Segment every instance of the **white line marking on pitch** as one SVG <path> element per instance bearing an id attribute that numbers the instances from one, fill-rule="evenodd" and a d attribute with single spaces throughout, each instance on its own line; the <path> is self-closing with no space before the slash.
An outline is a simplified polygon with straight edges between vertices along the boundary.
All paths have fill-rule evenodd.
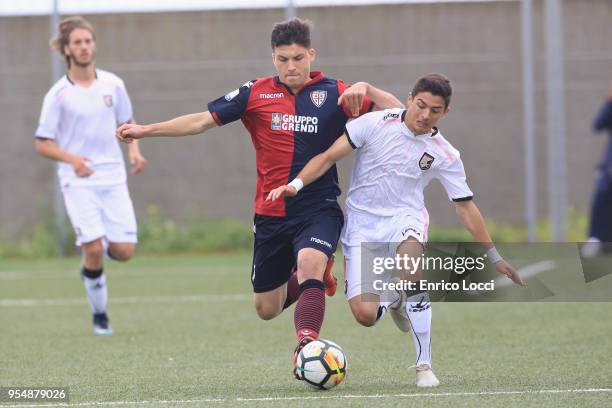
<path id="1" fill-rule="evenodd" d="M 111 304 L 118 304 L 165 303 L 198 302 L 221 301 L 235 301 L 250 300 L 253 296 L 245 294 L 227 294 L 225 295 L 206 294 L 202 295 L 170 296 L 136 297 L 115 297 L 111 298 Z M 84 298 L 69 298 L 47 299 L 8 299 L 0 300 L 0 307 L 26 307 L 49 306 L 57 306 L 78 305 L 87 304 L 87 300 Z"/>
<path id="2" fill-rule="evenodd" d="M 560 394 L 583 393 L 607 393 L 612 392 L 612 388 L 587 388 L 589 389 L 542 390 L 504 391 L 476 392 L 468 392 L 424 393 L 396 394 L 350 395 L 308 396 L 294 397 L 267 397 L 251 398 L 217 399 L 172 400 L 148 401 L 111 401 L 91 402 L 73 403 L 38 404 L 24 405 L 23 403 L 12 405 L 4 405 L 0 404 L 0 407 L 36 407 L 81 406 L 105 406 L 128 405 L 165 404 L 187 404 L 211 402 L 254 402 L 277 401 L 314 400 L 357 399 L 361 398 L 368 399 L 401 398 L 411 398 L 452 397 L 475 396 L 515 395 Z"/>

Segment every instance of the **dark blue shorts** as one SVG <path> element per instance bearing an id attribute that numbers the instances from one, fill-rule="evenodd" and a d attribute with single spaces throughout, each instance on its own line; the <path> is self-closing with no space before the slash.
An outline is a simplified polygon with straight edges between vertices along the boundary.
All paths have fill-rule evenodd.
<path id="1" fill-rule="evenodd" d="M 256 214 L 254 218 L 254 229 L 255 233 L 253 262 L 251 280 L 255 293 L 267 292 L 281 286 L 289 280 L 292 270 L 296 264 L 298 252 L 304 248 L 313 248 L 325 253 L 328 257 L 335 253 L 344 221 L 342 212 L 339 207 L 331 207 L 307 216 L 277 217 L 260 215 Z"/>

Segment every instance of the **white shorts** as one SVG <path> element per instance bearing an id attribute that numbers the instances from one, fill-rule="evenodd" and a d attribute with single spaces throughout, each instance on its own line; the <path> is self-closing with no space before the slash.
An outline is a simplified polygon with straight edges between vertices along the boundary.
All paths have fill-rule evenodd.
<path id="1" fill-rule="evenodd" d="M 137 224 L 132 202 L 128 190 L 126 183 L 110 186 L 94 186 L 90 187 L 70 186 L 62 188 L 65 206 L 75 232 L 77 245 L 91 242 L 104 237 L 110 242 L 117 243 L 137 243 Z"/>
<path id="2" fill-rule="evenodd" d="M 375 289 L 374 280 L 388 281 L 391 277 L 391 273 L 387 271 L 379 275 L 368 270 L 366 274 L 361 272 L 364 267 L 371 268 L 373 257 L 394 257 L 398 246 L 409 237 L 413 237 L 424 246 L 427 242 L 429 218 L 425 210 L 423 213 L 405 212 L 394 217 L 375 217 L 361 214 L 347 213 L 345 229 L 342 238 L 344 260 L 345 292 L 347 300 L 364 293 L 371 293 L 381 295 L 380 291 Z M 362 253 L 362 243 L 369 243 L 365 249 L 368 253 Z"/>

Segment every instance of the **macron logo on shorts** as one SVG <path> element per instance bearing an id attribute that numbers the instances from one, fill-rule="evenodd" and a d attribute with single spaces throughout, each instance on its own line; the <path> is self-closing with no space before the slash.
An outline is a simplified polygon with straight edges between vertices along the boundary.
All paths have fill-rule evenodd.
<path id="1" fill-rule="evenodd" d="M 319 238 L 311 237 L 310 240 L 312 242 L 314 242 L 318 244 L 323 245 L 331 249 L 332 247 L 332 245 L 330 243 L 320 239 Z"/>

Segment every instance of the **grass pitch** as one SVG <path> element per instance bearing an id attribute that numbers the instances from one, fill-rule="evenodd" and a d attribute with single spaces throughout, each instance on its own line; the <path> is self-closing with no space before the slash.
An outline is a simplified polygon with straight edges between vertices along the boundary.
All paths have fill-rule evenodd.
<path id="1" fill-rule="evenodd" d="M 234 407 L 329 406 L 407 406 L 498 407 L 515 406 L 558 407 L 612 406 L 612 303 L 482 303 L 476 304 L 434 303 L 432 347 L 435 371 L 443 385 L 435 389 L 421 390 L 414 387 L 414 370 L 407 370 L 415 358 L 410 336 L 399 333 L 389 317 L 374 328 L 364 328 L 355 323 L 341 292 L 328 301 L 322 336 L 343 346 L 349 361 L 347 380 L 331 391 L 315 391 L 292 379 L 290 372 L 294 344 L 293 307 L 272 321 L 259 321 L 253 308 L 249 278 L 250 253 L 205 256 L 138 258 L 126 264 L 106 263 L 110 299 L 109 314 L 116 335 L 106 338 L 92 336 L 90 313 L 79 276 L 77 259 L 34 261 L 0 261 L 0 386 L 69 387 L 70 403 L 80 406 L 230 406 Z M 338 265 L 335 275 L 342 276 Z"/>

